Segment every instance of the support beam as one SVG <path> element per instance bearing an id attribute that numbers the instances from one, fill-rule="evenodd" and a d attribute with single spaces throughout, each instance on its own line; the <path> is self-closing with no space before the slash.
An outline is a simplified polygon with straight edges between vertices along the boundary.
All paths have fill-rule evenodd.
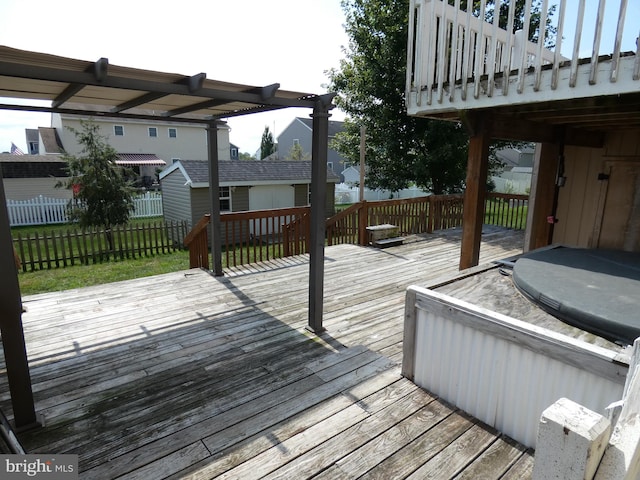
<path id="1" fill-rule="evenodd" d="M 222 252 L 221 247 L 222 243 L 220 213 L 219 184 L 219 167 L 218 144 L 218 128 L 222 122 L 215 122 L 209 124 L 207 128 L 207 137 L 209 172 L 209 181 L 211 225 L 211 250 L 213 271 L 215 276 L 223 276 L 222 265 Z"/>
<path id="2" fill-rule="evenodd" d="M 325 330 L 323 326 L 323 298 L 324 276 L 324 256 L 326 217 L 327 164 L 328 146 L 328 125 L 330 102 L 325 102 L 321 99 L 316 102 L 312 115 L 312 169 L 311 192 L 311 227 L 309 252 L 310 256 L 308 330 L 318 334 Z"/>
<path id="3" fill-rule="evenodd" d="M 466 183 L 463 214 L 463 231 L 459 269 L 461 270 L 478 265 L 484 212 L 490 138 L 487 127 L 488 119 L 484 117 L 476 134 L 470 138 L 468 156 Z"/>
<path id="4" fill-rule="evenodd" d="M 558 161 L 559 146 L 552 143 L 543 143 L 536 146 L 535 156 L 532 174 L 531 187 L 528 206 L 527 223 L 525 237 L 524 252 L 551 244 L 552 225 L 548 218 L 554 216 L 554 202 L 556 187 L 556 177 Z"/>
<path id="5" fill-rule="evenodd" d="M 6 200 L 2 176 L 0 171 L 0 271 L 4 273 L 0 277 L 0 329 L 15 425 L 18 430 L 26 430 L 40 426 L 37 420 L 36 416 L 21 316 L 22 312 L 22 305 L 18 279 L 17 267 L 14 258 L 8 213 L 6 207 Z"/>

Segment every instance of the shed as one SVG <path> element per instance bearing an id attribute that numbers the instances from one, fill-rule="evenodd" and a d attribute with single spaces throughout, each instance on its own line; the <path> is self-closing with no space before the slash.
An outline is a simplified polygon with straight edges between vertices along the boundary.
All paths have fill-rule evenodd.
<path id="1" fill-rule="evenodd" d="M 302 206 L 309 205 L 312 161 L 228 161 L 219 163 L 220 212 L 231 212 Z M 187 220 L 194 226 L 210 209 L 208 162 L 196 160 L 179 160 L 159 174 L 163 195 L 163 210 L 165 219 L 171 221 Z M 335 184 L 339 182 L 339 177 L 330 171 L 327 172 L 325 216 L 333 216 Z"/>

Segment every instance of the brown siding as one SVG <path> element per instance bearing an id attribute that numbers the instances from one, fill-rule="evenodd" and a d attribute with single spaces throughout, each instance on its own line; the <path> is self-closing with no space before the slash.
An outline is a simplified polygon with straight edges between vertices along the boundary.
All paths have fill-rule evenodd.
<path id="1" fill-rule="evenodd" d="M 307 184 L 297 184 L 293 186 L 295 187 L 294 197 L 294 206 L 304 206 L 308 205 L 309 201 L 308 194 L 308 190 L 309 188 Z"/>
<path id="2" fill-rule="evenodd" d="M 638 192 L 629 191 L 628 208 L 626 212 L 618 212 L 617 209 L 606 208 L 608 190 L 611 203 L 613 194 L 621 187 L 613 184 L 615 177 L 611 177 L 610 181 L 598 180 L 598 174 L 611 172 L 612 163 L 640 162 L 640 129 L 608 133 L 603 150 L 580 147 L 565 147 L 565 174 L 567 178 L 565 187 L 560 189 L 557 213 L 558 222 L 555 226 L 553 242 L 581 247 L 605 247 L 618 248 L 630 242 L 625 242 L 625 237 L 631 234 L 630 226 L 639 223 L 637 209 L 632 206 L 634 197 L 638 197 Z M 624 218 L 612 219 L 616 215 L 623 215 Z"/>
<path id="3" fill-rule="evenodd" d="M 245 211 L 249 210 L 249 187 L 245 186 L 235 187 L 235 191 L 232 192 L 232 211 Z"/>
<path id="4" fill-rule="evenodd" d="M 205 214 L 210 213 L 210 205 L 209 188 L 191 188 L 191 212 L 192 224 L 195 225 Z"/>

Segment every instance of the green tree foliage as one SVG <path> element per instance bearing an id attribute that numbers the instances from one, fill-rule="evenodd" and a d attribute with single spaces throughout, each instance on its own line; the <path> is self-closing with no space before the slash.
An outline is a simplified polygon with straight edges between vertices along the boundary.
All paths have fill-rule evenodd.
<path id="1" fill-rule="evenodd" d="M 298 161 L 305 160 L 311 160 L 310 154 L 305 152 L 298 142 L 292 146 L 287 155 L 285 159 L 288 160 Z"/>
<path id="2" fill-rule="evenodd" d="M 332 146 L 353 163 L 359 162 L 359 126 L 365 126 L 367 131 L 366 154 L 368 167 L 367 186 L 374 188 L 382 188 L 396 191 L 406 187 L 412 182 L 437 194 L 459 191 L 463 186 L 466 168 L 468 136 L 459 124 L 412 117 L 407 116 L 405 104 L 405 81 L 409 2 L 405 0 L 343 0 L 342 6 L 346 16 L 345 28 L 349 38 L 349 44 L 339 68 L 328 72 L 330 82 L 329 89 L 338 93 L 336 104 L 350 116 L 345 122 L 344 133 L 338 135 Z"/>
<path id="3" fill-rule="evenodd" d="M 273 135 L 270 131 L 268 126 L 266 126 L 263 132 L 261 140 L 261 159 L 263 159 L 274 153 L 275 153 L 276 149 L 274 140 Z"/>
<path id="4" fill-rule="evenodd" d="M 133 208 L 133 197 L 134 191 L 126 176 L 124 169 L 114 163 L 118 156 L 117 152 L 107 143 L 106 138 L 100 135 L 98 125 L 89 121 L 82 121 L 82 130 L 70 129 L 75 135 L 82 148 L 81 154 L 76 156 L 66 154 L 62 157 L 67 163 L 68 178 L 57 185 L 74 191 L 74 197 L 71 203 L 70 219 L 77 220 L 81 227 L 103 227 L 108 233 L 112 225 L 118 225 L 127 223 L 130 213 Z M 107 235 L 111 247 L 111 237 Z"/>
<path id="5" fill-rule="evenodd" d="M 247 152 L 240 152 L 239 155 L 239 160 L 256 160 L 256 158 L 254 156 Z"/>

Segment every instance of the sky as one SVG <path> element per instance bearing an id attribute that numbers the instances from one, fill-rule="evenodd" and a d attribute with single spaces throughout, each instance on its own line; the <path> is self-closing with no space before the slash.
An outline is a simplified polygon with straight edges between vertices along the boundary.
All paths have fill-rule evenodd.
<path id="1" fill-rule="evenodd" d="M 338 67 L 348 40 L 343 28 L 344 16 L 339 0 L 192 0 L 183 3 L 136 0 L 110 0 L 106 2 L 92 2 L 85 0 L 0 0 L 0 45 L 90 61 L 106 56 L 110 64 L 187 75 L 205 72 L 210 79 L 259 86 L 279 83 L 284 90 L 321 94 L 326 92 L 327 70 Z M 310 109 L 289 109 L 229 119 L 230 141 L 238 146 L 241 152 L 255 153 L 259 147 L 262 134 L 267 125 L 276 136 L 297 117 L 309 117 Z M 13 112 L 0 109 L 0 152 L 9 151 L 12 142 L 26 152 L 25 128 L 50 127 L 50 115 L 45 113 Z M 344 120 L 344 113 L 334 109 L 331 120 Z"/>
<path id="2" fill-rule="evenodd" d="M 106 2 L 92 2 L 85 0 L 0 0 L 0 45 L 92 61 L 106 56 L 111 64 L 188 75 L 205 72 L 210 79 L 259 86 L 280 83 L 282 89 L 316 94 L 326 93 L 327 70 L 338 67 L 348 40 L 343 28 L 344 16 L 339 0 L 193 0 L 183 3 L 136 0 L 110 0 Z M 269 127 L 275 137 L 297 116 L 309 116 L 309 109 L 286 109 L 229 119 L 230 139 L 243 152 L 256 153 L 265 127 Z M 11 141 L 26 152 L 25 129 L 51 125 L 49 114 L 0 111 L 0 152 L 10 150 Z M 610 0 L 606 2 L 605 27 L 601 52 L 611 53 L 620 1 Z M 596 0 L 587 0 L 580 56 L 590 56 L 597 8 Z M 624 50 L 636 49 L 632 42 L 637 36 L 640 1 L 632 0 L 627 7 Z M 567 15 L 562 53 L 569 57 L 575 29 L 575 13 Z M 575 12 L 578 0 L 567 0 L 568 12 Z M 345 114 L 334 108 L 331 119 L 343 120 Z"/>

